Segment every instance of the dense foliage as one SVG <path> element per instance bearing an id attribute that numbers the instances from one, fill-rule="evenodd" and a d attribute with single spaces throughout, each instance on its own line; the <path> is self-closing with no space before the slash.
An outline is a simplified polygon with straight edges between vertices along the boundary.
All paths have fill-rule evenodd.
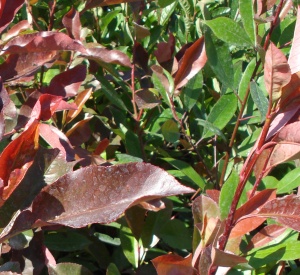
<path id="1" fill-rule="evenodd" d="M 300 145 L 299 99 L 300 91 L 300 8 L 289 0 L 223 0 L 155 0 L 53 0 L 0 0 L 0 26 L 1 38 L 0 69 L 1 82 L 0 103 L 0 236 L 1 245 L 0 273 L 11 272 L 26 274 L 188 274 L 299 274 L 300 243 L 299 239 L 300 224 L 299 167 Z"/>

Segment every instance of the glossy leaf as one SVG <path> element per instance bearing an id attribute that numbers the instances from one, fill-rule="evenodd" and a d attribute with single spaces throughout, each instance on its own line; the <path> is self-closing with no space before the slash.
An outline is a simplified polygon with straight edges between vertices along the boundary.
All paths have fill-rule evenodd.
<path id="1" fill-rule="evenodd" d="M 72 7 L 68 13 L 67 12 L 63 18 L 62 22 L 66 28 L 68 33 L 71 38 L 78 40 L 80 40 L 80 36 L 81 26 L 79 13 Z"/>
<path id="2" fill-rule="evenodd" d="M 17 219 L 23 219 L 22 215 L 31 215 L 31 220 L 36 222 L 31 226 L 38 227 L 43 225 L 58 224 L 76 228 L 85 226 L 92 223 L 108 223 L 115 220 L 128 208 L 141 202 L 172 195 L 193 192 L 193 189 L 180 185 L 175 179 L 164 171 L 154 166 L 144 163 L 128 163 L 130 164 L 118 165 L 109 167 L 91 166 L 71 172 L 64 176 L 54 183 L 43 189 L 33 202 L 31 214 L 27 211 L 22 212 Z M 81 207 L 77 208 L 80 203 Z"/>
<path id="3" fill-rule="evenodd" d="M 175 76 L 175 80 L 174 81 L 175 85 L 175 89 L 178 89 L 185 85 L 188 81 L 200 71 L 204 66 L 207 60 L 206 54 L 205 50 L 204 37 L 201 37 L 193 43 L 193 45 L 188 48 L 185 52 L 183 56 L 180 60 L 178 66 L 178 70 Z"/>
<path id="4" fill-rule="evenodd" d="M 192 255 L 191 255 L 186 258 L 182 258 L 181 256 L 175 255 L 169 254 L 171 255 L 166 255 L 160 256 L 151 261 L 152 262 L 156 269 L 158 275 L 174 274 L 178 273 L 181 274 L 192 275 L 196 274 L 196 270 L 191 266 Z"/>
<path id="5" fill-rule="evenodd" d="M 252 43 L 249 37 L 243 30 L 238 23 L 229 18 L 223 17 L 219 17 L 217 18 L 212 20 L 208 20 L 204 22 L 213 32 L 219 39 L 231 45 L 234 45 L 242 47 L 248 47 L 252 45 Z"/>
<path id="6" fill-rule="evenodd" d="M 250 0 L 239 0 L 239 10 L 242 20 L 244 28 L 250 39 L 253 45 L 256 45 L 256 33 L 255 28 L 256 30 L 256 25 L 254 19 L 254 11 L 253 2 Z"/>
<path id="7" fill-rule="evenodd" d="M 290 82 L 291 78 L 291 73 L 289 65 L 285 56 L 273 43 L 271 43 L 266 53 L 265 59 L 264 72 L 265 83 L 267 92 L 272 94 L 272 100 L 275 101 L 281 97 L 281 88 Z"/>
<path id="8" fill-rule="evenodd" d="M 278 182 L 277 189 L 277 194 L 281 194 L 291 192 L 297 187 L 300 185 L 299 180 L 300 172 L 300 168 L 298 167 L 288 173 Z"/>
<path id="9" fill-rule="evenodd" d="M 34 121 L 22 134 L 8 145 L 0 155 L 0 167 L 3 167 L 0 171 L 1 189 L 1 198 L 0 205 L 3 205 L 4 201 L 7 200 L 12 193 L 17 187 L 23 178 L 25 174 L 32 164 L 38 148 L 38 121 Z"/>

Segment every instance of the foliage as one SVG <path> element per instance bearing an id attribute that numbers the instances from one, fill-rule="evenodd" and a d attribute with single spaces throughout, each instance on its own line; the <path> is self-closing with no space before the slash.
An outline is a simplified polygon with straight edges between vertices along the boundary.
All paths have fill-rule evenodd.
<path id="1" fill-rule="evenodd" d="M 159 0 L 155 1 L 125 0 L 29 0 L 0 1 L 1 60 L 0 67 L 1 84 L 0 101 L 0 153 L 1 272 L 32 274 L 230 274 L 251 273 L 255 274 L 298 273 L 300 253 L 299 237 L 300 225 L 299 168 L 300 144 L 299 135 L 300 7 L 288 0 L 245 0 L 233 1 Z"/>

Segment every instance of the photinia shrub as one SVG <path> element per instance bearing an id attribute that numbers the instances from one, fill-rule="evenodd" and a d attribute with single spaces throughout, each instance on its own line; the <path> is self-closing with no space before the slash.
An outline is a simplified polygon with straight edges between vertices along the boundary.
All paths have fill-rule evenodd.
<path id="1" fill-rule="evenodd" d="M 300 219 L 299 174 L 300 141 L 299 137 L 300 37 L 300 10 L 297 3 L 287 0 L 192 1 L 99 0 L 81 1 L 54 0 L 8 1 L 0 1 L 0 25 L 1 41 L 0 64 L 0 229 L 1 252 L 0 273 L 33 274 L 242 274 L 297 274 L 299 270 L 300 247 L 299 243 Z"/>

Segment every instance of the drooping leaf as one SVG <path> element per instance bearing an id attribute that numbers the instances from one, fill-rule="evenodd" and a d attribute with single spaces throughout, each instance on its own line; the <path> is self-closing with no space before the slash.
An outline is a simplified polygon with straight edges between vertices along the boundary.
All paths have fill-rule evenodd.
<path id="1" fill-rule="evenodd" d="M 291 78 L 291 73 L 289 65 L 285 56 L 272 42 L 270 45 L 266 53 L 265 60 L 264 71 L 264 75 L 266 88 L 268 93 L 272 95 L 272 100 L 275 101 L 281 97 L 281 88 L 290 82 Z"/>
<path id="2" fill-rule="evenodd" d="M 38 121 L 35 120 L 22 134 L 8 145 L 0 155 L 0 166 L 3 169 L 0 169 L 1 193 L 0 205 L 2 205 L 9 197 L 16 188 L 23 178 L 24 178 L 25 174 L 32 164 L 38 148 Z"/>
<path id="3" fill-rule="evenodd" d="M 229 18 L 223 17 L 219 17 L 212 20 L 208 20 L 204 22 L 213 32 L 218 38 L 231 45 L 234 45 L 242 47 L 248 47 L 252 45 L 252 42 L 247 34 L 241 27 L 238 23 L 233 20 Z"/>
<path id="4" fill-rule="evenodd" d="M 201 37 L 193 43 L 193 45 L 188 48 L 185 52 L 183 56 L 180 60 L 178 66 L 178 70 L 175 76 L 174 82 L 175 86 L 175 91 L 183 86 L 194 76 L 203 68 L 207 60 L 207 58 L 205 50 L 204 37 Z"/>
<path id="5" fill-rule="evenodd" d="M 30 23 L 26 20 L 22 20 L 11 27 L 5 34 L 5 41 L 7 41 L 16 36 L 21 32 L 29 29 L 30 27 Z"/>
<path id="6" fill-rule="evenodd" d="M 1 237 L 4 238 L 9 234 L 13 234 L 8 228 L 12 228 L 13 231 L 18 230 L 19 222 L 26 216 L 26 223 L 20 222 L 22 225 L 22 231 L 30 222 L 32 227 L 38 227 L 45 225 L 58 224 L 76 228 L 83 227 L 92 223 L 108 223 L 115 220 L 128 208 L 139 203 L 167 196 L 194 192 L 193 189 L 180 185 L 174 178 L 161 169 L 146 163 L 130 163 L 126 164 L 107 167 L 95 166 L 86 167 L 67 174 L 54 183 L 45 187 L 33 202 L 31 210 L 24 210 L 13 222 L 14 226 L 9 225 Z"/>
<path id="7" fill-rule="evenodd" d="M 62 20 L 63 25 L 65 26 L 70 37 L 77 40 L 80 40 L 80 36 L 81 26 L 79 13 L 76 11 L 74 7 L 72 7 L 69 12 L 65 14 Z"/>
<path id="8" fill-rule="evenodd" d="M 299 57 L 300 51 L 300 7 L 298 4 L 297 11 L 297 18 L 292 45 L 289 56 L 288 63 L 290 67 L 291 71 L 292 75 L 293 74 L 300 71 L 300 61 L 298 57 Z"/>
<path id="9" fill-rule="evenodd" d="M 170 255 L 166 255 L 160 256 L 152 260 L 153 265 L 154 265 L 158 275 L 173 274 L 179 274 L 194 275 L 196 271 L 192 266 L 192 255 L 190 255 L 186 258 L 182 258 L 182 257 L 178 255 L 168 254 Z"/>

